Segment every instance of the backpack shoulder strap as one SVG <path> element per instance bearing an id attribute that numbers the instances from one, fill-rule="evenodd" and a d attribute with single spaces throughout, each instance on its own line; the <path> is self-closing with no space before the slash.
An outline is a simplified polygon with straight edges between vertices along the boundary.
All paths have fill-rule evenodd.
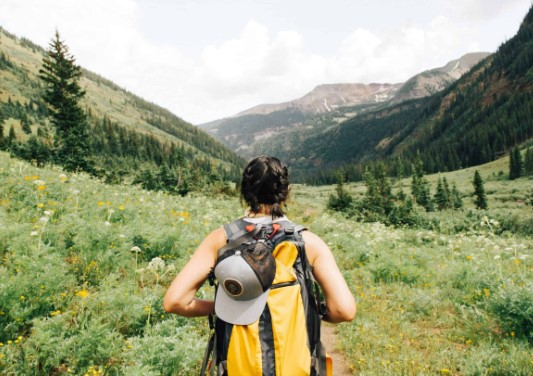
<path id="1" fill-rule="evenodd" d="M 255 236 L 259 233 L 262 228 L 262 223 L 255 224 L 247 222 L 241 219 L 235 221 L 224 225 L 224 229 L 226 233 L 227 240 L 227 244 L 218 250 L 218 258 L 227 251 L 245 243 L 253 240 Z"/>
<path id="2" fill-rule="evenodd" d="M 242 219 L 238 219 L 234 221 L 223 225 L 226 234 L 227 240 L 227 242 L 230 242 L 244 233 L 246 229 L 247 222 Z"/>

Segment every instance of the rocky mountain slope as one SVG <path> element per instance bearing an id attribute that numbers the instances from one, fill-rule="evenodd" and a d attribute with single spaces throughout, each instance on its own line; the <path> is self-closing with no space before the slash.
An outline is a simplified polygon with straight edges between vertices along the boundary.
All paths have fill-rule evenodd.
<path id="1" fill-rule="evenodd" d="M 407 100 L 427 96 L 442 90 L 459 78 L 473 66 L 490 54 L 487 53 L 470 53 L 448 63 L 444 66 L 423 72 L 414 76 L 405 83 L 390 84 L 386 83 L 363 84 L 359 83 L 329 84 L 320 85 L 299 99 L 283 103 L 259 105 L 244 111 L 231 118 L 222 119 L 200 125 L 224 144 L 241 155 L 248 158 L 258 154 L 269 153 L 278 154 L 290 147 L 285 138 L 293 133 L 300 133 L 299 139 L 306 138 L 356 116 L 374 109 L 384 108 Z"/>

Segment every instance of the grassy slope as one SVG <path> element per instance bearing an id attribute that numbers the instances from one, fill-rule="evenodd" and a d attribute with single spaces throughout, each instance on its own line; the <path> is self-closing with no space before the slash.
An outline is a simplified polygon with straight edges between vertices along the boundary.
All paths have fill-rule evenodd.
<path id="1" fill-rule="evenodd" d="M 162 294 L 176 272 L 186 261 L 199 242 L 208 232 L 242 213 L 236 198 L 177 197 L 145 191 L 129 186 L 109 186 L 83 175 L 70 175 L 65 183 L 56 169 L 38 169 L 0 153 L 0 276 L 0 373 L 7 375 L 72 373 L 79 375 L 103 371 L 107 374 L 186 375 L 196 374 L 206 339 L 207 324 L 205 319 L 191 320 L 165 315 L 161 307 Z M 494 235 L 488 226 L 477 226 L 468 231 L 450 235 L 430 231 L 386 228 L 379 224 L 360 224 L 323 210 L 332 187 L 295 186 L 288 215 L 324 238 L 331 248 L 358 302 L 359 312 L 355 321 L 338 327 L 343 346 L 354 373 L 369 375 L 398 374 L 492 374 L 526 374 L 531 367 L 531 348 L 520 331 L 507 322 L 498 304 L 508 299 L 531 306 L 532 264 L 530 259 L 533 240 L 508 233 L 502 237 Z M 447 179 L 458 182 L 460 191 L 467 192 L 469 170 L 461 180 L 459 171 Z M 494 193 L 489 193 L 489 205 L 494 201 L 494 195 L 507 194 L 502 182 L 494 181 Z M 514 201 L 505 201 L 509 211 L 531 210 Z M 150 260 L 160 256 L 167 264 L 159 270 Z M 466 216 L 466 212 L 439 213 L 442 218 Z M 531 189 L 530 181 L 521 179 L 515 183 L 522 189 Z M 487 175 L 500 169 L 500 165 L 484 166 Z M 137 255 L 129 250 L 136 244 L 144 251 Z M 199 295 L 212 296 L 212 290 L 206 287 Z M 362 187 L 350 186 L 349 190 L 362 192 Z M 38 189 L 39 179 L 45 182 L 45 189 Z"/>
<path id="2" fill-rule="evenodd" d="M 193 143 L 188 143 L 150 124 L 146 119 L 150 116 L 158 117 L 159 115 L 138 107 L 133 103 L 138 100 L 148 105 L 147 102 L 120 88 L 105 79 L 86 72 L 81 79 L 80 85 L 87 93 L 82 104 L 93 111 L 94 115 L 99 118 L 106 116 L 113 122 L 143 134 L 153 135 L 162 141 L 172 142 L 178 145 L 185 145 L 198 151 L 199 155 L 213 158 L 197 148 Z M 42 65 L 43 52 L 39 49 L 32 49 L 21 45 L 19 41 L 7 36 L 0 29 L 0 50 L 6 54 L 15 66 L 25 71 L 27 78 L 27 83 L 21 82 L 21 78 L 9 71 L 0 70 L 0 101 L 6 102 L 10 96 L 12 101 L 17 101 L 24 104 L 37 95 L 37 91 L 29 83 L 39 81 L 38 72 Z M 9 125 L 13 124 L 18 138 L 23 139 L 28 137 L 20 130 L 20 120 L 8 119 L 4 131 L 7 135 Z M 191 127 L 191 131 L 196 131 L 193 126 L 169 113 L 164 115 L 185 127 Z M 219 159 L 217 163 L 227 163 Z M 218 144 L 216 140 L 212 140 L 213 144 Z M 32 128 L 36 128 L 35 124 Z"/>

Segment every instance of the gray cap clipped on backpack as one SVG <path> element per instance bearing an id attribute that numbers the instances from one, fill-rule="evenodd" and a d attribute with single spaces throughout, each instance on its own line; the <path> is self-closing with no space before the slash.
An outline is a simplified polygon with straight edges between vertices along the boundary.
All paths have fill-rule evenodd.
<path id="1" fill-rule="evenodd" d="M 269 291 L 275 276 L 276 263 L 270 249 L 262 240 L 256 243 L 230 253 L 220 259 L 215 266 L 214 273 L 219 283 L 215 300 L 215 313 L 221 320 L 237 325 L 250 325 L 259 319 L 265 307 Z"/>

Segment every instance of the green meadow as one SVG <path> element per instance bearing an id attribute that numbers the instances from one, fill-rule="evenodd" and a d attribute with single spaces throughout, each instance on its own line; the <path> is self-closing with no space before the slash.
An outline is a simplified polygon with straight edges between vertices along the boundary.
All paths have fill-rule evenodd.
<path id="1" fill-rule="evenodd" d="M 237 197 L 172 196 L 127 185 L 107 185 L 84 174 L 66 174 L 57 168 L 36 168 L 0 152 L 0 375 L 197 375 L 207 339 L 208 327 L 206 318 L 186 319 L 164 313 L 161 301 L 166 288 L 206 233 L 244 213 Z M 325 239 L 332 250 L 359 305 L 355 321 L 337 326 L 338 344 L 355 375 L 530 375 L 533 370 L 533 209 L 533 179 L 507 180 L 508 161 L 503 159 L 478 168 L 484 180 L 490 209 L 483 211 L 475 210 L 471 198 L 473 168 L 445 174 L 449 182 L 455 182 L 463 195 L 464 210 L 419 214 L 428 219 L 424 228 L 391 228 L 378 223 L 361 223 L 324 209 L 334 187 L 293 186 L 288 215 Z M 346 188 L 357 200 L 365 191 L 361 184 L 350 184 Z M 214 293 L 207 283 L 198 294 L 208 297 Z M 409 179 L 394 183 L 409 192 Z M 434 193 L 437 176 L 428 176 Z"/>

